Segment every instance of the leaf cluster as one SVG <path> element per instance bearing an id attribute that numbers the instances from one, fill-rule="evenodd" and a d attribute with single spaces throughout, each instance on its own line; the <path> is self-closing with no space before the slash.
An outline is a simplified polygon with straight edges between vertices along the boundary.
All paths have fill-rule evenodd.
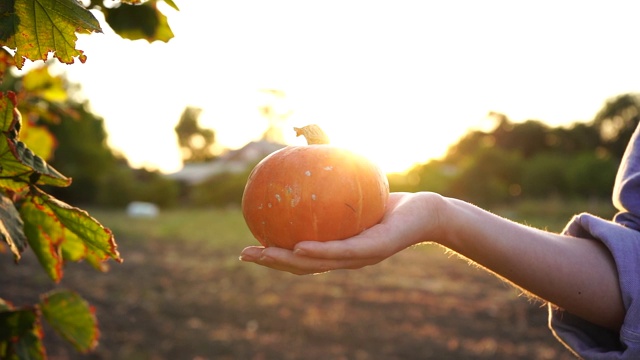
<path id="1" fill-rule="evenodd" d="M 10 0 L 0 3 L 0 46 L 5 46 L 15 52 L 14 57 L 15 65 L 18 69 L 22 68 L 26 60 L 47 60 L 50 54 L 62 63 L 73 64 L 77 58 L 83 64 L 87 57 L 82 50 L 76 48 L 77 34 L 89 34 L 102 32 L 101 25 L 90 10 L 102 12 L 107 23 L 121 37 L 132 40 L 143 39 L 150 41 L 160 40 L 165 42 L 173 37 L 173 33 L 167 22 L 167 18 L 157 8 L 158 0 L 143 1 L 139 0 L 123 0 L 110 6 L 104 6 L 107 2 L 93 0 L 81 2 L 74 0 Z M 171 0 L 163 1 L 178 11 L 176 4 Z"/>
<path id="2" fill-rule="evenodd" d="M 41 295 L 39 303 L 32 306 L 16 307 L 0 298 L 0 359 L 46 359 L 46 352 L 42 342 L 43 327 L 42 318 L 44 318 L 57 333 L 67 340 L 80 352 L 87 352 L 96 346 L 98 339 L 99 331 L 97 327 L 97 321 L 92 307 L 74 291 L 62 290 L 55 290 Z"/>
<path id="3" fill-rule="evenodd" d="M 0 93 L 0 248 L 8 247 L 17 263 L 27 247 L 31 247 L 48 276 L 56 283 L 62 279 L 65 262 L 85 260 L 99 270 L 106 271 L 105 261 L 111 259 L 122 262 L 112 232 L 84 211 L 60 201 L 40 189 L 40 185 L 63 187 L 71 185 L 71 179 L 63 175 L 25 145 L 19 138 L 22 127 L 22 116 L 17 107 L 17 95 L 13 92 Z M 47 298 L 41 305 L 32 309 L 15 309 L 3 300 L 4 308 L 0 310 L 0 328 L 9 330 L 0 336 L 0 358 L 10 358 L 20 356 L 19 351 L 35 352 L 31 355 L 41 354 L 39 322 L 36 309 L 42 310 L 46 317 L 53 318 L 60 315 L 56 309 L 68 305 L 70 300 L 66 300 L 58 306 L 50 308 L 51 299 Z M 97 325 L 93 322 L 85 329 L 89 331 Z M 58 322 L 66 321 L 61 318 Z"/>
<path id="4" fill-rule="evenodd" d="M 65 262 L 85 260 L 98 270 L 107 271 L 106 260 L 122 261 L 112 232 L 83 210 L 66 204 L 41 189 L 44 187 L 69 187 L 72 178 L 64 176 L 46 161 L 55 141 L 45 128 L 35 126 L 29 121 L 24 123 L 18 105 L 20 100 L 28 116 L 55 122 L 60 112 L 56 107 L 56 98 L 63 99 L 66 95 L 61 86 L 56 86 L 54 78 L 41 74 L 23 78 L 22 84 L 25 91 L 0 91 L 0 251 L 9 248 L 17 264 L 27 247 L 31 247 L 48 276 L 56 283 L 62 278 Z M 0 79 L 12 66 L 22 70 L 26 60 L 45 61 L 51 56 L 63 63 L 86 62 L 86 56 L 82 50 L 76 48 L 77 34 L 89 34 L 103 31 L 92 11 L 102 12 L 107 23 L 121 38 L 168 41 L 173 35 L 166 18 L 157 8 L 158 0 L 124 0 L 114 3 L 91 0 L 7 0 L 0 3 Z M 10 302 L 0 299 L 0 359 L 46 359 L 46 354 L 42 341 L 41 317 L 45 318 L 55 330 L 82 351 L 91 350 L 97 343 L 98 329 L 93 310 L 76 292 L 60 290 L 43 295 L 39 304 L 28 307 L 14 307 Z M 36 152 L 20 137 L 30 138 L 29 144 L 36 144 Z M 170 6 L 178 10 L 173 0 L 163 0 Z"/>

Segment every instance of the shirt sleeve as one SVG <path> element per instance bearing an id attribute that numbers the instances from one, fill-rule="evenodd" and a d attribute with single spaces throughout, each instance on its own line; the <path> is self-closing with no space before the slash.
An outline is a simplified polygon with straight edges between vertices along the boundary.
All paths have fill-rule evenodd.
<path id="1" fill-rule="evenodd" d="M 619 211 L 613 220 L 607 220 L 585 213 L 575 216 L 562 232 L 571 236 L 591 239 L 602 242 L 610 251 L 615 261 L 626 314 L 620 333 L 615 332 L 588 322 L 563 310 L 549 306 L 549 325 L 555 336 L 578 356 L 587 359 L 640 359 L 640 138 L 640 126 L 638 126 L 621 161 L 613 191 L 613 204 Z"/>

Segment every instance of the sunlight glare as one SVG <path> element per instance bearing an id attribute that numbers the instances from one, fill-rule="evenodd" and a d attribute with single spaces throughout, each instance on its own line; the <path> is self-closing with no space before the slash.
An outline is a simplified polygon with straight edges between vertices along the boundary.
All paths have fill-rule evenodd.
<path id="1" fill-rule="evenodd" d="M 469 129 L 484 129 L 488 111 L 502 112 L 515 122 L 534 118 L 554 125 L 591 119 L 607 97 L 638 90 L 637 54 L 613 58 L 601 48 L 627 49 L 636 11 L 619 12 L 616 7 L 581 6 L 582 16 L 572 18 L 573 6 L 521 6 L 489 1 L 460 14 L 459 7 L 445 2 L 437 6 L 417 3 L 408 7 L 383 4 L 337 2 L 315 6 L 292 1 L 280 4 L 217 2 L 180 3 L 180 12 L 158 3 L 167 16 L 176 36 L 168 44 L 121 40 L 105 25 L 104 33 L 78 37 L 78 47 L 88 55 L 86 63 L 66 67 L 71 81 L 80 83 L 95 112 L 104 117 L 110 145 L 127 157 L 133 167 L 147 166 L 171 173 L 182 167 L 174 128 L 186 106 L 202 107 L 201 126 L 215 130 L 218 147 L 236 149 L 262 136 L 270 124 L 260 107 L 273 100 L 264 89 L 280 90 L 286 94 L 285 102 L 273 104 L 275 112 L 287 115 L 276 121 L 287 144 L 299 144 L 305 141 L 296 137 L 291 128 L 317 123 L 326 131 L 333 143 L 367 156 L 387 172 L 401 172 L 416 164 L 440 157 Z M 539 27 L 539 17 L 550 15 L 544 27 Z M 592 26 L 594 19 L 615 21 Z M 368 16 L 360 16 L 366 7 Z"/>
<path id="2" fill-rule="evenodd" d="M 440 126 L 436 129 L 429 130 L 428 126 L 421 127 L 416 124 L 408 128 L 402 120 L 396 124 L 392 122 L 379 122 L 364 126 L 354 121 L 350 122 L 331 119 L 317 122 L 329 136 L 333 145 L 343 147 L 368 158 L 379 166 L 385 173 L 403 173 L 415 165 L 425 163 L 434 158 L 441 158 L 454 140 L 463 133 L 463 129 L 458 129 L 454 126 Z M 304 144 L 304 139 L 296 139 L 295 144 Z"/>

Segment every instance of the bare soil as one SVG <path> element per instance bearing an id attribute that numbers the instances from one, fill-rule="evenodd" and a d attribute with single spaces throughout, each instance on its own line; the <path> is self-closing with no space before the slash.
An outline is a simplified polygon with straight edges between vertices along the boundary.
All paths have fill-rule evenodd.
<path id="1" fill-rule="evenodd" d="M 240 262 L 237 257 L 244 243 L 234 249 L 220 250 L 196 242 L 140 240 L 121 238 L 117 241 L 125 263 L 112 265 L 109 273 L 98 273 L 86 264 L 68 264 L 62 284 L 52 285 L 29 249 L 17 267 L 8 253 L 0 256 L 0 296 L 19 306 L 37 302 L 39 294 L 58 286 L 78 291 L 95 307 L 101 330 L 100 344 L 91 354 L 80 354 L 47 328 L 45 339 L 50 359 L 198 359 L 511 359 L 574 359 L 570 352 L 557 342 L 547 327 L 547 309 L 541 304 L 530 301 L 509 285 L 460 259 L 446 255 L 440 248 L 427 246 L 407 250 L 378 265 L 355 271 L 341 271 L 313 276 L 295 276 Z"/>

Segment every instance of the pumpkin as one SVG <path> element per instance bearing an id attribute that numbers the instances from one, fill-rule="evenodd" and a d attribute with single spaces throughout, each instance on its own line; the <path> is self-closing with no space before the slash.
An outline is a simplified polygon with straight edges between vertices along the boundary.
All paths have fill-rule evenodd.
<path id="1" fill-rule="evenodd" d="M 380 222 L 384 214 L 389 194 L 388 180 L 379 167 L 365 157 L 343 148 L 330 145 L 324 132 L 316 125 L 309 125 L 302 128 L 294 128 L 298 136 L 305 135 L 308 145 L 288 146 L 269 155 L 256 165 L 250 174 L 245 187 L 242 200 L 242 212 L 249 229 L 256 239 L 265 247 L 273 246 L 290 249 L 303 240 L 323 241 L 347 239 Z"/>

